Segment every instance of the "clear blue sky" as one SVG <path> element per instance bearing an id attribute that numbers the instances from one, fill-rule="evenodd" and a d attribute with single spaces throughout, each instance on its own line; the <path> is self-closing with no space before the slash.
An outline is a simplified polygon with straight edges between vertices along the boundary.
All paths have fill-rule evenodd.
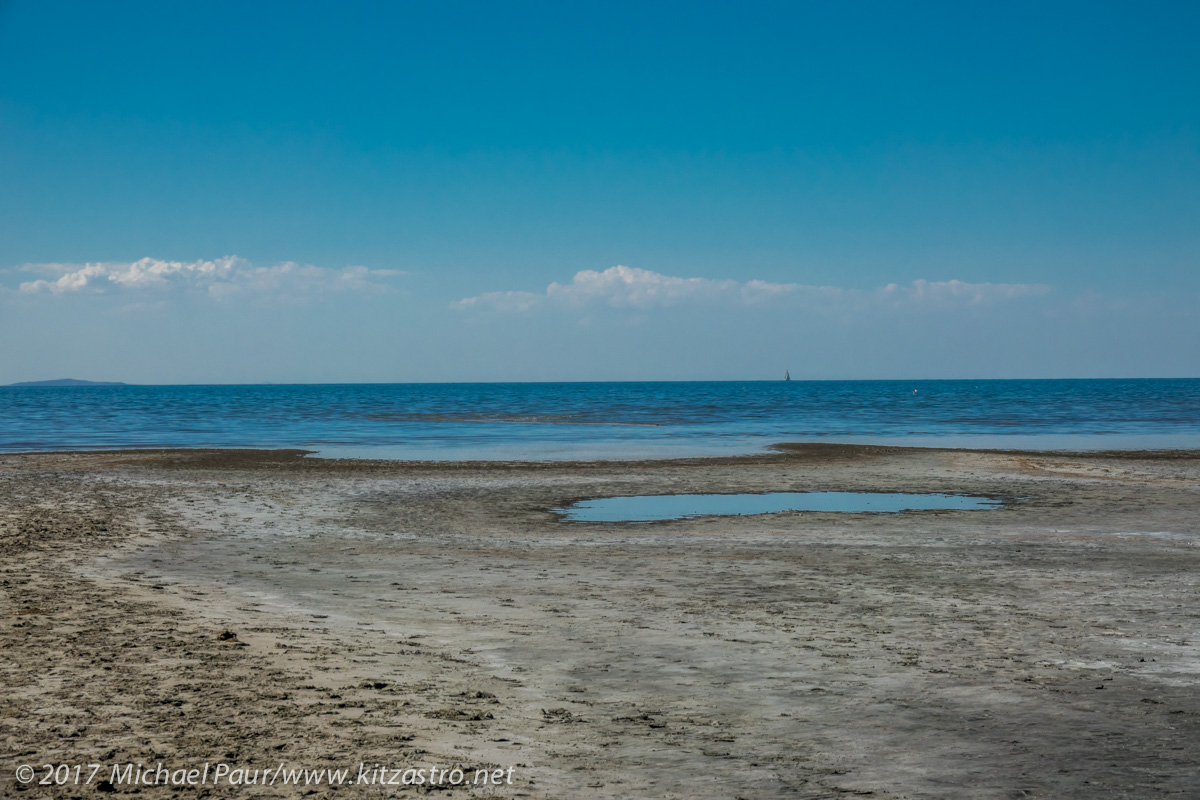
<path id="1" fill-rule="evenodd" d="M 0 2 L 0 382 L 68 377 L 149 382 L 714 379 L 798 377 L 831 378 L 1200 376 L 1200 5 L 1193 3 L 536 3 Z"/>

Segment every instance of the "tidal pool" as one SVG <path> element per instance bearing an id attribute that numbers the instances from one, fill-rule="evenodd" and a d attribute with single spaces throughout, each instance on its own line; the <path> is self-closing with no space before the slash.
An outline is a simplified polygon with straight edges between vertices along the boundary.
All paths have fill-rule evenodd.
<path id="1" fill-rule="evenodd" d="M 568 521 L 583 522 L 648 522 L 717 515 L 752 515 L 792 510 L 803 511 L 856 513 L 894 513 L 917 510 L 984 510 L 998 508 L 1002 502 L 988 497 L 935 494 L 866 492 L 777 492 L 758 494 L 691 494 L 614 497 L 580 501 L 566 508 L 555 509 Z"/>

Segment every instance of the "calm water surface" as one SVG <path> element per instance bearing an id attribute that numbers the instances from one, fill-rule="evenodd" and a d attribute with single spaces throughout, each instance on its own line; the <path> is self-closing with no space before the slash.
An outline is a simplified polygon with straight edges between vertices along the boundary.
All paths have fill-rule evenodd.
<path id="1" fill-rule="evenodd" d="M 905 511 L 940 509 L 959 510 L 984 510 L 1000 507 L 1000 501 L 982 497 L 935 494 L 854 492 L 775 492 L 777 493 L 697 494 L 610 497 L 578 502 L 567 508 L 557 510 L 567 520 L 577 522 L 648 522 L 716 515 L 753 515 L 793 510 L 802 511 L 855 513 L 899 513 Z"/>
<path id="2" fill-rule="evenodd" d="M 0 387 L 0 451 L 135 447 L 307 447 L 323 455 L 427 459 L 498 458 L 616 458 L 754 452 L 782 441 L 872 442 L 923 445 L 1054 448 L 1200 447 L 1200 379 L 1169 380 L 895 381 L 493 384 L 38 387 Z"/>

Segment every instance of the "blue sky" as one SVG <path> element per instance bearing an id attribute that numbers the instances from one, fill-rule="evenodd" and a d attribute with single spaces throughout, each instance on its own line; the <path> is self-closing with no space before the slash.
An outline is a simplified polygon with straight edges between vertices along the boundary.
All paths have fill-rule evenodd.
<path id="1" fill-rule="evenodd" d="M 1192 3 L 202 3 L 0 3 L 0 382 L 66 377 L 153 383 L 248 382 L 697 379 L 837 378 L 1200 376 L 1200 7 Z"/>

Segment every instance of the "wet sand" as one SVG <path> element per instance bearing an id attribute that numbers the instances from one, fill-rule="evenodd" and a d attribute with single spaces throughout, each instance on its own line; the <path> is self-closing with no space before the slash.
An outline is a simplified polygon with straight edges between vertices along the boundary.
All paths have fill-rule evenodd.
<path id="1" fill-rule="evenodd" d="M 443 789 L 442 795 L 559 798 L 744 798 L 868 796 L 878 798 L 1094 798 L 1200 796 L 1200 453 L 1045 454 L 832 446 L 792 446 L 767 456 L 618 463 L 392 463 L 313 460 L 296 451 L 178 451 L 0 456 L 0 733 L 7 756 L 0 772 L 0 797 L 94 797 L 99 787 L 22 785 L 13 779 L 16 765 L 128 762 L 351 767 L 367 764 L 513 769 L 512 785 Z M 1004 498 L 1003 509 L 878 515 L 799 512 L 633 525 L 564 523 L 551 510 L 577 499 L 633 493 L 816 491 L 951 492 Z M 377 797 L 419 793 L 395 786 L 140 788 L 140 796 Z"/>

